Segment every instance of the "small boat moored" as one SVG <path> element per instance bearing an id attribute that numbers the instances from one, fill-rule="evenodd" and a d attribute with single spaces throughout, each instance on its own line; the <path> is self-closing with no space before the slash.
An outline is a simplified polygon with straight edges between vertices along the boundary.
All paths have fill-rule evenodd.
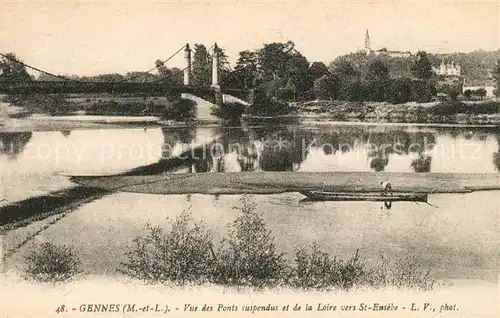
<path id="1" fill-rule="evenodd" d="M 305 191 L 300 193 L 307 197 L 300 202 L 329 201 L 363 201 L 386 202 L 406 201 L 415 202 L 422 202 L 427 203 L 428 199 L 428 195 L 425 193 L 396 193 L 362 192 L 333 192 L 318 190 L 314 190 L 312 191 Z"/>

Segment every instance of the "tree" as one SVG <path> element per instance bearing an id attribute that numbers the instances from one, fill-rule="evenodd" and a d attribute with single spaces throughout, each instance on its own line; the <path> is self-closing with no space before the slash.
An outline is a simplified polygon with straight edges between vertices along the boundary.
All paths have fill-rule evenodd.
<path id="1" fill-rule="evenodd" d="M 236 63 L 235 72 L 236 76 L 245 89 L 254 88 L 256 85 L 255 81 L 258 74 L 258 53 L 254 52 L 246 50 L 246 51 L 239 52 L 239 57 Z"/>
<path id="2" fill-rule="evenodd" d="M 431 101 L 433 96 L 437 95 L 436 87 L 436 83 L 433 81 L 418 80 L 414 80 L 412 85 L 413 89 L 413 93 L 412 100 L 422 103 L 427 103 Z"/>
<path id="3" fill-rule="evenodd" d="M 325 75 L 315 80 L 313 88 L 314 94 L 317 99 L 333 99 L 337 97 L 340 83 L 338 78 L 332 74 L 330 75 Z"/>
<path id="4" fill-rule="evenodd" d="M 224 48 L 217 46 L 217 47 L 218 48 L 214 49 L 214 54 L 217 54 L 218 60 L 218 77 L 219 83 L 221 83 L 225 81 L 226 77 L 230 75 L 231 69 L 230 64 L 228 60 L 228 56 L 226 53 Z M 211 67 L 211 63 L 212 57 L 210 57 L 210 61 L 209 62 Z M 211 68 L 210 69 L 210 75 L 211 73 Z"/>
<path id="5" fill-rule="evenodd" d="M 182 85 L 183 83 L 183 76 L 182 71 L 178 68 L 176 68 L 168 69 L 161 60 L 160 61 L 159 59 L 155 61 L 155 65 L 157 66 L 158 72 L 158 78 L 165 83 L 172 86 L 178 85 Z"/>
<path id="6" fill-rule="evenodd" d="M 0 81 L 28 81 L 33 79 L 26 70 L 26 68 L 16 56 L 14 53 L 8 53 L 4 55 L 6 56 L 0 59 Z"/>
<path id="7" fill-rule="evenodd" d="M 325 75 L 329 74 L 329 72 L 327 66 L 322 62 L 313 62 L 310 67 L 309 70 L 310 75 L 313 80 L 315 80 L 324 76 Z"/>
<path id="8" fill-rule="evenodd" d="M 500 59 L 498 59 L 492 72 L 492 77 L 495 83 L 495 88 L 494 92 L 495 96 L 496 96 L 500 97 Z"/>
<path id="9" fill-rule="evenodd" d="M 211 69 L 212 67 L 211 62 L 211 58 L 206 48 L 203 44 L 195 44 L 194 49 L 195 52 L 193 56 L 193 60 L 192 64 L 193 70 L 193 84 L 203 86 L 207 86 L 211 85 Z"/>
<path id="10" fill-rule="evenodd" d="M 309 63 L 305 57 L 299 53 L 296 53 L 291 56 L 288 61 L 287 66 L 287 76 L 293 85 L 295 90 L 295 98 L 303 98 L 307 96 L 311 89 L 313 85 L 313 80 L 310 75 L 309 68 Z M 289 84 L 288 87 L 292 87 Z"/>
<path id="11" fill-rule="evenodd" d="M 390 85 L 388 91 L 388 95 L 386 98 L 390 103 L 396 104 L 405 103 L 410 101 L 412 97 L 412 81 L 408 78 L 398 78 L 390 81 Z"/>
<path id="12" fill-rule="evenodd" d="M 37 81 L 62 81 L 62 79 L 45 73 L 40 73 L 38 76 Z"/>
<path id="13" fill-rule="evenodd" d="M 368 65 L 368 71 L 366 77 L 367 84 L 366 85 L 367 92 L 367 96 L 370 100 L 377 101 L 383 101 L 387 92 L 388 88 L 389 78 L 389 71 L 387 67 L 380 59 L 376 59 Z"/>
<path id="14" fill-rule="evenodd" d="M 264 44 L 264 47 L 258 51 L 258 59 L 259 69 L 261 70 L 264 80 L 267 81 L 274 79 L 277 77 L 283 78 L 287 76 L 288 62 L 293 54 L 295 45 L 291 40 L 285 43 L 276 42 L 268 44 Z"/>
<path id="15" fill-rule="evenodd" d="M 148 83 L 153 82 L 157 80 L 157 76 L 153 75 L 155 74 L 141 72 L 135 71 L 131 71 L 133 72 L 127 72 L 125 75 L 124 80 L 135 83 L 142 83 L 146 82 Z"/>
<path id="16" fill-rule="evenodd" d="M 109 83 L 115 82 L 119 82 L 124 80 L 124 79 L 123 75 L 116 73 L 112 73 L 108 74 L 102 74 L 94 76 L 92 78 L 93 81 L 102 82 L 111 82 Z"/>
<path id="17" fill-rule="evenodd" d="M 332 72 L 334 74 L 338 77 L 340 82 L 340 86 L 338 98 L 341 100 L 359 101 L 364 99 L 364 91 L 362 83 L 361 84 L 360 74 L 351 62 L 346 59 L 339 59 L 334 62 Z"/>
<path id="18" fill-rule="evenodd" d="M 411 68 L 411 72 L 413 76 L 419 79 L 426 80 L 430 80 L 433 76 L 433 74 L 432 65 L 425 51 L 419 51 L 417 54 L 416 59 L 414 63 Z"/>

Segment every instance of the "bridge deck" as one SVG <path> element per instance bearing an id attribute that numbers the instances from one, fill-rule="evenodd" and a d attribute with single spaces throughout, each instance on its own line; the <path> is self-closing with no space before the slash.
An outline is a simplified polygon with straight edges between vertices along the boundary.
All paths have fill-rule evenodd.
<path id="1" fill-rule="evenodd" d="M 152 94 L 157 93 L 181 93 L 204 94 L 213 92 L 214 88 L 207 86 L 199 86 L 169 85 L 168 83 L 156 82 L 152 83 L 108 82 L 88 82 L 66 81 L 26 81 L 22 82 L 0 81 L 0 93 L 11 94 L 26 94 L 39 93 L 46 94 L 69 93 L 148 93 Z"/>

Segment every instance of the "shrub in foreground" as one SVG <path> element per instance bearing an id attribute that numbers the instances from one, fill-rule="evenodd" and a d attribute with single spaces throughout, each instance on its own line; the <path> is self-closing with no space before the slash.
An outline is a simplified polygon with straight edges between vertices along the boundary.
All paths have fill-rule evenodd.
<path id="1" fill-rule="evenodd" d="M 214 279 L 216 283 L 231 285 L 254 286 L 259 287 L 277 285 L 287 276 L 288 267 L 284 259 L 284 254 L 276 252 L 276 247 L 274 242 L 275 238 L 271 235 L 271 231 L 266 228 L 262 215 L 255 211 L 255 203 L 251 202 L 249 198 L 245 196 L 241 199 L 242 207 L 237 209 L 242 213 L 230 226 L 229 238 L 223 241 L 217 255 L 217 267 Z"/>
<path id="2" fill-rule="evenodd" d="M 149 283 L 160 282 L 186 283 L 187 282 L 202 283 L 210 280 L 215 265 L 212 247 L 212 235 L 200 224 L 193 223 L 190 211 L 184 211 L 171 222 L 171 228 L 168 233 L 159 227 L 146 226 L 146 235 L 139 236 L 134 239 L 132 249 L 126 253 L 127 261 L 122 263 L 119 271 L 133 278 L 139 279 Z"/>
<path id="3" fill-rule="evenodd" d="M 51 242 L 47 242 L 29 251 L 25 257 L 25 262 L 26 266 L 24 274 L 25 278 L 34 280 L 40 282 L 61 282 L 70 280 L 75 275 L 80 272 L 80 261 L 76 253 L 72 247 L 64 245 L 59 245 Z"/>
<path id="4" fill-rule="evenodd" d="M 328 253 L 321 251 L 317 243 L 313 243 L 310 254 L 304 247 L 298 248 L 296 254 L 296 265 L 290 278 L 290 285 L 297 288 L 312 289 L 328 289 L 332 288 L 349 289 L 358 284 L 365 273 L 364 269 L 364 265 L 359 258 L 357 250 L 355 256 L 347 261 L 340 260 L 335 257 L 332 259 Z"/>
<path id="5" fill-rule="evenodd" d="M 229 226 L 229 234 L 220 244 L 216 252 L 214 252 L 211 233 L 200 224 L 194 223 L 188 210 L 183 212 L 171 223 L 170 231 L 148 225 L 145 234 L 140 235 L 135 239 L 131 250 L 126 253 L 127 259 L 119 270 L 130 277 L 143 280 L 149 283 L 191 283 L 200 284 L 208 282 L 228 286 L 247 286 L 260 288 L 264 287 L 283 286 L 302 289 L 315 289 L 319 290 L 340 289 L 347 290 L 357 286 L 382 287 L 391 286 L 395 287 L 428 290 L 433 288 L 434 281 L 430 277 L 430 268 L 424 271 L 415 258 L 410 256 L 391 262 L 383 257 L 380 266 L 369 268 L 360 258 L 357 250 L 354 256 L 346 260 L 338 259 L 321 250 L 316 242 L 308 249 L 300 247 L 296 251 L 295 262 L 288 262 L 284 257 L 284 253 L 278 253 L 275 243 L 275 238 L 265 224 L 262 214 L 256 212 L 256 205 L 246 195 L 241 198 L 241 207 L 234 208 L 241 213 Z"/>
<path id="6" fill-rule="evenodd" d="M 424 290 L 430 290 L 434 287 L 435 281 L 430 277 L 431 267 L 424 269 L 414 256 L 408 255 L 392 261 L 391 261 L 383 257 L 380 265 L 370 270 L 364 278 L 364 284 L 377 288 L 390 286 L 400 288 L 406 288 Z"/>

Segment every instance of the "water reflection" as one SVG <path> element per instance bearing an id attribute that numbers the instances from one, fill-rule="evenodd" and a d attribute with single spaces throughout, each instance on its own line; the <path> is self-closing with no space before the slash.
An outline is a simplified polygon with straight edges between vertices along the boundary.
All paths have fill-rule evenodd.
<path id="1" fill-rule="evenodd" d="M 431 168 L 431 162 L 432 158 L 428 155 L 420 154 L 418 158 L 412 161 L 411 166 L 414 170 L 414 172 L 430 172 Z"/>
<path id="2" fill-rule="evenodd" d="M 497 152 L 493 153 L 493 163 L 497 171 L 500 171 L 500 134 L 498 133 L 497 132 L 496 136 L 498 147 L 498 148 Z"/>
<path id="3" fill-rule="evenodd" d="M 26 146 L 32 138 L 32 132 L 15 132 L 13 133 L 0 133 L 0 154 L 6 155 L 9 160 L 15 160 L 23 151 Z"/>
<path id="4" fill-rule="evenodd" d="M 334 127 L 326 129 L 295 127 L 261 127 L 241 129 L 218 127 L 211 134 L 212 138 L 204 143 L 196 143 L 196 128 L 163 129 L 165 151 L 157 163 L 135 169 L 128 174 L 157 174 L 171 171 L 188 172 L 290 171 L 364 171 L 435 172 L 472 172 L 464 169 L 473 166 L 479 168 L 477 172 L 491 172 L 483 158 L 493 156 L 494 165 L 492 171 L 499 170 L 500 165 L 498 152 L 485 152 L 491 147 L 492 137 L 498 142 L 498 135 L 487 129 L 477 129 L 473 130 L 416 128 L 400 127 L 364 127 L 352 126 Z M 478 158 L 471 155 L 474 149 L 458 149 L 459 146 L 483 147 Z M 182 149 L 180 156 L 171 156 L 173 148 Z"/>
<path id="5" fill-rule="evenodd" d="M 71 130 L 63 130 L 62 132 L 61 130 L 61 134 L 65 137 L 69 137 L 71 134 Z"/>

